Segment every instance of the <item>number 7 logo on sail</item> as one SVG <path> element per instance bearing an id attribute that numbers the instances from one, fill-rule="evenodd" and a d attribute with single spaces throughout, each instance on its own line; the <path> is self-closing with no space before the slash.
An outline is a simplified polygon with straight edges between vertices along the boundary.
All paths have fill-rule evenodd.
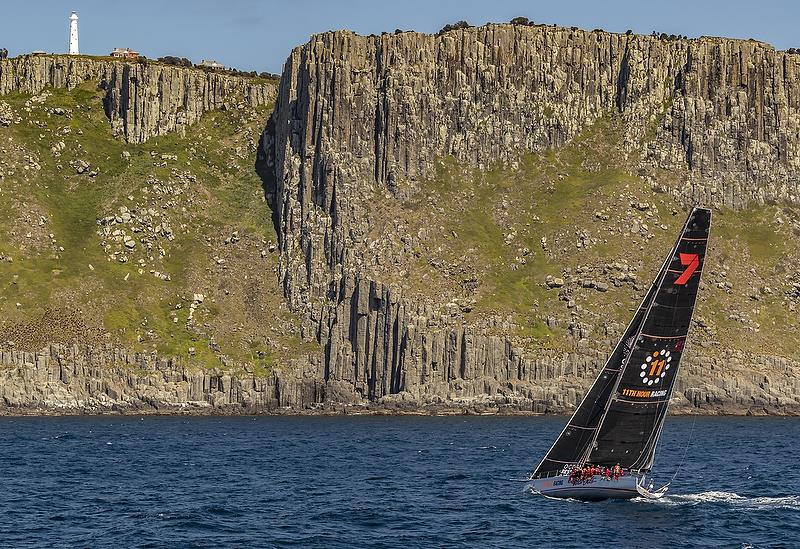
<path id="1" fill-rule="evenodd" d="M 679 254 L 681 265 L 687 267 L 676 280 L 674 284 L 678 285 L 682 285 L 686 284 L 699 265 L 699 254 L 694 254 L 681 253 Z"/>

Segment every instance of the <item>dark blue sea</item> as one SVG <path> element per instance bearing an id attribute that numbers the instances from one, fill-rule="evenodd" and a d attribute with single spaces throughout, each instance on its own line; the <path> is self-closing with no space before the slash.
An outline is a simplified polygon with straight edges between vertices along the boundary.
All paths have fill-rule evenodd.
<path id="1" fill-rule="evenodd" d="M 111 417 L 89 418 L 0 418 L 0 545 L 7 547 L 577 547 L 800 547 L 800 418 L 669 418 L 656 460 L 657 481 L 671 478 L 687 447 L 686 458 L 667 496 L 657 502 L 640 500 L 592 503 L 552 500 L 531 493 L 524 483 L 508 480 L 526 476 L 562 429 L 565 418 L 543 417 Z"/>

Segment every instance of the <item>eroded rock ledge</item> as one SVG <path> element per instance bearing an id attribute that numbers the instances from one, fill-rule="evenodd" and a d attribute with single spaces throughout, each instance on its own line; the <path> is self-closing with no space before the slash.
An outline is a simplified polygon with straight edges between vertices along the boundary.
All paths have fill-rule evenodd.
<path id="1" fill-rule="evenodd" d="M 316 371 L 313 361 L 304 359 L 288 365 L 286 371 L 276 370 L 266 377 L 260 377 L 244 370 L 237 372 L 210 370 L 189 367 L 179 358 L 160 358 L 155 355 L 132 353 L 112 347 L 99 348 L 53 345 L 36 353 L 17 351 L 0 351 L 0 399 L 5 412 L 82 413 L 118 412 L 122 413 L 175 412 L 185 411 L 191 413 L 236 412 L 241 413 L 278 410 L 282 408 L 300 408 L 322 400 L 319 383 L 308 370 Z"/>
<path id="2" fill-rule="evenodd" d="M 172 66 L 149 62 L 135 63 L 58 55 L 34 55 L 0 61 L 0 96 L 15 91 L 34 95 L 48 87 L 72 89 L 86 82 L 95 82 L 105 90 L 104 107 L 114 133 L 131 143 L 143 143 L 153 137 L 176 131 L 182 134 L 186 127 L 195 123 L 206 111 L 222 108 L 233 108 L 237 105 L 259 106 L 271 103 L 276 96 L 276 85 L 264 80 L 206 72 L 198 69 Z"/>
<path id="3" fill-rule="evenodd" d="M 53 345 L 37 353 L 0 350 L 0 414 L 298 414 L 397 413 L 404 414 L 493 413 L 569 413 L 581 398 L 582 372 L 567 362 L 543 372 L 529 382 L 501 382 L 487 375 L 463 380 L 460 388 L 446 383 L 431 384 L 424 391 L 406 390 L 377 399 L 354 398 L 351 388 L 344 383 L 324 380 L 322 363 L 314 360 L 299 360 L 262 378 L 246 371 L 224 372 L 187 367 L 178 359 L 160 359 L 154 355 L 130 354 L 119 349 Z M 678 414 L 760 414 L 797 415 L 800 411 L 797 402 L 781 396 L 787 388 L 758 373 L 738 372 L 739 376 L 711 384 L 701 382 L 702 374 L 689 365 L 689 375 L 679 382 L 672 410 Z M 763 367 L 797 371 L 798 365 L 772 357 Z M 735 364 L 747 363 L 752 357 L 736 357 Z M 708 364 L 702 356 L 699 361 Z"/>

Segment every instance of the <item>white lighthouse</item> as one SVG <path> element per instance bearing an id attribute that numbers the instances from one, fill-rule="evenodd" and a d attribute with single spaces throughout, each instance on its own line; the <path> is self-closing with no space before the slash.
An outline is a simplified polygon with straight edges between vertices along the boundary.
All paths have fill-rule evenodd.
<path id="1" fill-rule="evenodd" d="M 69 17 L 70 25 L 69 55 L 79 55 L 78 29 L 78 15 L 73 11 Z"/>

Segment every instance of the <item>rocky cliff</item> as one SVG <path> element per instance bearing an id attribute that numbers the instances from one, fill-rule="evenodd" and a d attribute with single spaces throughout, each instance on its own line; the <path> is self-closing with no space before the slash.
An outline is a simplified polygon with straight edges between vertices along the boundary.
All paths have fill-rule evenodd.
<path id="1" fill-rule="evenodd" d="M 27 353 L 19 351 L 0 351 L 0 396 L 7 412 L 95 413 L 104 412 L 131 413 L 200 413 L 212 410 L 218 413 L 252 413 L 276 411 L 282 408 L 302 408 L 321 399 L 318 393 L 318 382 L 312 377 L 303 378 L 303 370 L 310 366 L 302 360 L 288 368 L 290 373 L 273 372 L 270 376 L 256 376 L 252 371 L 226 372 L 187 367 L 181 357 L 163 359 L 154 354 L 133 353 L 111 347 L 97 348 L 53 345 L 37 353 Z"/>
<path id="2" fill-rule="evenodd" d="M 155 64 L 130 64 L 97 58 L 36 56 L 2 62 L 0 121 L 0 409 L 16 413 L 103 411 L 220 410 L 259 411 L 321 400 L 313 394 L 314 380 L 301 377 L 318 362 L 318 346 L 299 339 L 296 319 L 286 308 L 276 277 L 275 236 L 261 182 L 252 166 L 274 88 L 265 80 L 225 76 Z M 113 136 L 108 117 L 128 141 Z"/>
<path id="3" fill-rule="evenodd" d="M 325 33 L 291 52 L 278 89 L 268 82 L 166 66 L 60 56 L 36 56 L 0 62 L 0 153 L 0 276 L 9 282 L 0 286 L 0 393 L 6 411 L 21 412 L 363 410 L 404 412 L 487 411 L 567 413 L 577 404 L 616 341 L 682 222 L 682 211 L 691 202 L 715 206 L 715 226 L 693 331 L 674 399 L 675 411 L 687 413 L 800 413 L 800 325 L 798 174 L 798 57 L 758 42 L 710 38 L 678 40 L 541 26 L 489 25 L 430 36 L 414 33 L 364 37 L 348 32 Z M 257 165 L 272 212 L 271 221 L 253 165 L 265 109 L 275 99 L 276 105 L 262 135 Z M 151 141 L 145 150 L 112 138 L 105 123 L 132 145 L 175 130 L 181 138 Z M 49 86 L 76 93 L 41 93 Z"/>
<path id="4" fill-rule="evenodd" d="M 48 87 L 73 89 L 86 82 L 94 82 L 106 91 L 104 106 L 114 133 L 131 143 L 142 143 L 153 137 L 175 131 L 184 134 L 187 126 L 196 123 L 202 114 L 210 110 L 243 104 L 252 107 L 266 105 L 274 100 L 277 86 L 265 80 L 207 72 L 197 69 L 172 66 L 151 62 L 125 62 L 78 56 L 36 55 L 0 60 L 0 96 L 15 91 L 27 94 L 36 94 Z"/>
<path id="5" fill-rule="evenodd" d="M 420 403 L 488 396 L 523 402 L 528 409 L 562 411 L 574 405 L 606 357 L 627 313 L 610 318 L 599 311 L 586 331 L 587 313 L 574 305 L 572 289 L 559 294 L 569 309 L 547 323 L 569 333 L 564 344 L 554 348 L 510 335 L 519 329 L 490 307 L 481 316 L 446 293 L 433 291 L 427 272 L 412 285 L 405 282 L 443 263 L 431 256 L 459 246 L 464 234 L 448 230 L 443 195 L 425 195 L 434 185 L 443 159 L 455 158 L 459 179 L 477 176 L 479 183 L 461 195 L 466 216 L 468 201 L 483 192 L 493 165 L 506 166 L 512 178 L 527 170 L 526 154 L 561 149 L 604 119 L 612 118 L 623 129 L 618 149 L 611 153 L 636 175 L 620 174 L 622 201 L 602 210 L 600 195 L 593 215 L 590 196 L 584 198 L 586 211 L 558 211 L 559 231 L 543 225 L 524 248 L 513 239 L 544 212 L 533 185 L 521 220 L 509 216 L 505 198 L 487 194 L 475 217 L 491 212 L 490 229 L 501 234 L 497 248 L 509 247 L 507 270 L 522 269 L 539 240 L 549 269 L 566 253 L 547 245 L 555 238 L 581 253 L 605 237 L 594 237 L 577 218 L 571 235 L 569 216 L 606 220 L 624 215 L 631 186 L 639 188 L 630 198 L 656 197 L 660 210 L 623 227 L 594 229 L 647 242 L 655 236 L 647 226 L 668 210 L 693 202 L 728 209 L 798 202 L 800 57 L 759 42 L 711 38 L 673 40 L 542 26 L 489 25 L 430 36 L 412 32 L 366 37 L 347 32 L 325 33 L 293 51 L 286 63 L 273 116 L 264 134 L 264 162 L 275 171 L 269 189 L 280 240 L 280 279 L 291 308 L 305 316 L 304 333 L 325 346 L 322 380 L 350 401 L 397 399 Z M 680 381 L 675 404 L 737 412 L 750 410 L 795 413 L 800 410 L 799 363 L 793 355 L 783 358 L 720 345 L 715 329 L 700 329 Z M 564 272 L 576 295 L 588 288 L 606 293 L 610 285 L 587 279 L 585 265 Z M 481 263 L 455 260 L 443 277 L 459 277 L 462 287 L 483 283 L 470 274 Z M 572 176 L 555 157 L 556 177 L 541 184 L 569 195 L 574 191 L 557 183 Z M 728 276 L 721 253 L 707 277 Z M 720 279 L 707 286 L 732 294 L 741 290 Z M 591 176 L 598 160 L 589 155 L 578 166 Z M 792 297 L 778 305 L 787 313 L 796 307 Z M 792 275 L 786 275 L 786 296 L 793 296 Z M 514 288 L 542 285 L 543 280 L 526 280 Z M 528 312 L 531 323 L 543 309 L 536 304 Z M 466 254 L 479 250 L 481 234 Z M 428 266 L 415 270 L 414 263 L 427 260 Z M 440 230 L 441 241 L 425 237 Z M 766 268 L 757 278 L 770 279 Z"/>
<path id="6" fill-rule="evenodd" d="M 799 200 L 800 130 L 800 55 L 777 51 L 762 42 L 716 38 L 665 40 L 652 36 L 623 35 L 544 26 L 489 25 L 432 36 L 413 33 L 365 37 L 346 32 L 321 34 L 291 53 L 282 78 L 275 118 L 279 183 L 287 185 L 299 177 L 307 186 L 308 198 L 324 202 L 325 192 L 336 185 L 330 178 L 371 181 L 391 188 L 395 181 L 430 176 L 435 158 L 450 155 L 480 167 L 499 160 L 514 161 L 521 150 L 541 150 L 562 145 L 609 110 L 619 112 L 628 124 L 626 146 L 637 147 L 649 128 L 655 131 L 648 141 L 642 164 L 675 172 L 673 191 L 691 201 L 740 208 L 752 201 Z M 313 155 L 294 169 L 287 164 L 299 154 Z"/>

